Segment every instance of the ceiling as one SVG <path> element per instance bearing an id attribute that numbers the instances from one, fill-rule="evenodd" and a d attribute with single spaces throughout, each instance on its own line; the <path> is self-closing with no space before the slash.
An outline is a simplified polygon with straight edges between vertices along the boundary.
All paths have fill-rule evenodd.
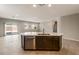
<path id="1" fill-rule="evenodd" d="M 62 16 L 69 15 L 77 13 L 79 13 L 79 4 L 74 4 L 76 5 L 72 4 L 52 4 L 52 7 L 48 7 L 47 5 L 41 6 L 37 5 L 37 7 L 33 7 L 32 4 L 1 4 L 0 7 L 0 17 L 10 18 L 14 19 L 12 18 L 16 19 L 28 21 L 32 21 L 37 22 L 49 20 L 53 19 L 54 17 L 58 17 Z"/>

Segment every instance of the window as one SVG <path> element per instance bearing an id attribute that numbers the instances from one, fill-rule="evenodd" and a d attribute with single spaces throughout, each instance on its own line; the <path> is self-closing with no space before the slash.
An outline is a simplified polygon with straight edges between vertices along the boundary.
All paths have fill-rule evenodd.
<path id="1" fill-rule="evenodd" d="M 5 34 L 12 34 L 17 32 L 17 25 L 15 24 L 5 24 Z"/>

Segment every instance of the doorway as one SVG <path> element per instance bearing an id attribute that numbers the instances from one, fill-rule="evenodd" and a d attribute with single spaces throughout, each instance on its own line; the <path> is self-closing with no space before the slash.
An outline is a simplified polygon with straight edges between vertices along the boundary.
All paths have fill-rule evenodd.
<path id="1" fill-rule="evenodd" d="M 14 35 L 18 33 L 17 28 L 17 24 L 12 24 L 9 23 L 5 24 L 5 35 Z"/>

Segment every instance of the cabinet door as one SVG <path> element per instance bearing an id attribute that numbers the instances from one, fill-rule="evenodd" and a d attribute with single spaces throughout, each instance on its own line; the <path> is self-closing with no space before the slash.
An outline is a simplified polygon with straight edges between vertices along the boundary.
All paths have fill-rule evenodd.
<path id="1" fill-rule="evenodd" d="M 59 50 L 59 37 L 47 36 L 37 36 L 36 39 L 36 49 L 42 49 L 55 50 Z"/>
<path id="2" fill-rule="evenodd" d="M 55 50 L 59 50 L 59 37 L 57 36 L 53 36 L 52 39 L 52 49 Z"/>
<path id="3" fill-rule="evenodd" d="M 36 39 L 36 49 L 52 49 L 53 45 L 52 47 L 52 41 L 50 37 L 46 36 L 37 36 Z"/>
<path id="4" fill-rule="evenodd" d="M 48 42 L 44 39 L 42 39 L 47 37 L 36 36 L 35 40 L 36 38 L 35 42 L 36 40 L 35 44 L 36 42 L 36 49 L 45 49 L 46 47 L 46 42 Z"/>

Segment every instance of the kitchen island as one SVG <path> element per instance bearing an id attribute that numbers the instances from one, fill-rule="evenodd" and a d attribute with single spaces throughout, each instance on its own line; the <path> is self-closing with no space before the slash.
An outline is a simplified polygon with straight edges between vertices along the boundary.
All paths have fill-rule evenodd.
<path id="1" fill-rule="evenodd" d="M 50 34 L 44 33 L 45 34 L 34 32 L 29 32 L 27 33 L 22 33 L 21 36 L 21 44 L 23 49 L 26 50 L 46 50 L 59 51 L 62 47 L 62 35 L 57 33 Z"/>

